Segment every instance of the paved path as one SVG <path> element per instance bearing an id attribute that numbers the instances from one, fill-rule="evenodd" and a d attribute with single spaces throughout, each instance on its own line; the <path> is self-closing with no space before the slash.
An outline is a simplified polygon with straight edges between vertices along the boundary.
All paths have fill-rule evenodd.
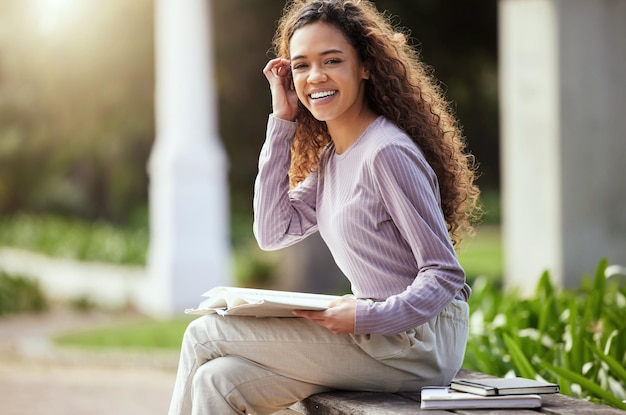
<path id="1" fill-rule="evenodd" d="M 98 313 L 80 314 L 68 311 L 58 310 L 40 315 L 24 315 L 0 318 L 0 412 L 4 415 L 151 415 L 166 414 L 175 375 L 176 353 L 161 354 L 150 357 L 120 353 L 101 354 L 65 352 L 52 346 L 48 338 L 56 333 L 104 324 L 110 324 L 118 320 L 133 317 Z"/>
<path id="2" fill-rule="evenodd" d="M 150 369 L 110 369 L 98 367 L 70 366 L 63 365 L 6 361 L 0 363 L 0 399 L 3 415 L 71 415 L 75 414 L 102 415 L 147 415 L 166 414 L 174 374 Z"/>
<path id="3" fill-rule="evenodd" d="M 9 317 L 0 317 L 0 415 L 166 415 L 168 407 L 178 358 L 178 352 L 154 353 L 150 354 L 121 352 L 94 353 L 56 348 L 51 345 L 50 337 L 61 332 L 111 324 L 135 318 L 131 315 L 107 314 L 98 312 L 78 313 L 65 310 L 56 310 L 40 315 L 24 315 Z M 282 411 L 280 415 L 297 414 L 292 411 Z"/>

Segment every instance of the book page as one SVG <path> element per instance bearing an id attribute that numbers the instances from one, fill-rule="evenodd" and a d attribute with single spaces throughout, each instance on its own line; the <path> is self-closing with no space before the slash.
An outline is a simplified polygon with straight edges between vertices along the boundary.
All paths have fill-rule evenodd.
<path id="1" fill-rule="evenodd" d="M 340 297 L 328 295 L 307 293 L 279 291 L 272 290 L 242 289 L 230 290 L 231 294 L 244 300 L 249 303 L 254 303 L 259 301 L 263 301 L 267 303 L 282 304 L 302 307 L 302 309 L 323 309 L 328 308 L 328 303 Z"/>
<path id="2" fill-rule="evenodd" d="M 242 315 L 262 317 L 297 317 L 292 314 L 292 310 L 325 310 L 330 302 L 339 298 L 341 296 L 295 292 L 232 287 L 216 287 L 202 294 L 207 297 L 196 309 L 185 310 L 189 314 L 200 314 L 217 313 L 221 315 Z"/>

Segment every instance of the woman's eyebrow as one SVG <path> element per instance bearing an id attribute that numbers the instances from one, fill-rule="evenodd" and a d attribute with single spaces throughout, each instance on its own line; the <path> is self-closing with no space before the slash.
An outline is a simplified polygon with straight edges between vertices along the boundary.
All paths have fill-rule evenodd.
<path id="1" fill-rule="evenodd" d="M 341 50 L 337 49 L 329 49 L 331 50 L 322 51 L 324 52 L 320 53 L 320 56 L 323 56 L 331 54 L 341 54 L 345 53 Z M 291 61 L 294 61 L 299 59 L 303 59 L 306 58 L 306 55 L 297 55 L 293 57 L 292 56 Z"/>

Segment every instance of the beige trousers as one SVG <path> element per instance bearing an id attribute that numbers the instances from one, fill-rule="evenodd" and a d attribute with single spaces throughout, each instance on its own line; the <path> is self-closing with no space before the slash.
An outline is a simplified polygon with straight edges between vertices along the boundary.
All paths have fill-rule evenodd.
<path id="1" fill-rule="evenodd" d="M 388 392 L 415 391 L 426 385 L 447 385 L 462 365 L 468 333 L 468 305 L 456 299 L 431 321 L 410 331 L 393 336 L 372 335 L 337 335 L 305 319 L 299 318 L 263 318 L 208 315 L 193 321 L 186 330 L 183 340 L 177 378 L 168 415 L 271 414 L 313 394 L 333 389 Z"/>

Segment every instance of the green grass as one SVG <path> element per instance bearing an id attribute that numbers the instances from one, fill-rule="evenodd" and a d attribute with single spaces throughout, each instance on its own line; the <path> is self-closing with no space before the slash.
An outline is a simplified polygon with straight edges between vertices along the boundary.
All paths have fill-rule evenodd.
<path id="1" fill-rule="evenodd" d="M 459 254 L 459 261 L 465 270 L 467 277 L 470 282 L 481 276 L 487 277 L 491 282 L 501 281 L 503 276 L 503 254 L 500 227 L 495 225 L 483 225 L 477 229 L 476 237 L 467 237 L 463 240 Z"/>
<path id="2" fill-rule="evenodd" d="M 91 349 L 142 349 L 175 350 L 180 348 L 183 332 L 193 317 L 181 317 L 170 320 L 158 321 L 147 319 L 142 319 L 119 324 L 119 325 L 63 334 L 54 339 L 55 344 L 62 346 L 81 347 Z"/>

